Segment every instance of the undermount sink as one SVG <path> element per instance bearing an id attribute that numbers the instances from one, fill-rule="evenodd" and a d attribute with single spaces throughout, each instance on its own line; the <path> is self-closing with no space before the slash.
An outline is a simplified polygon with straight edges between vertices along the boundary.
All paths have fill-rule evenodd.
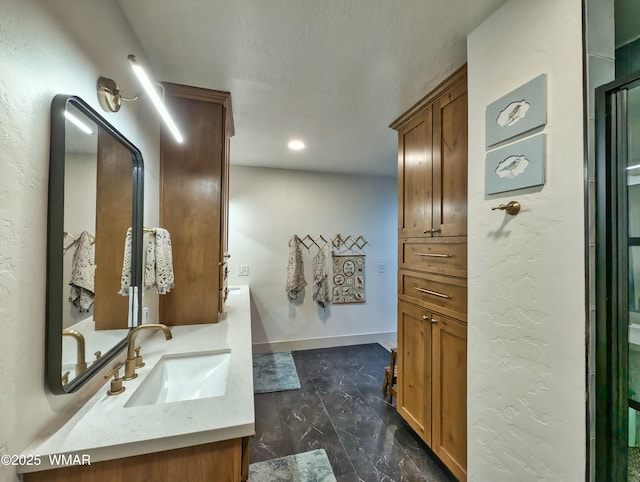
<path id="1" fill-rule="evenodd" d="M 163 356 L 125 404 L 125 407 L 151 405 L 224 396 L 226 389 L 230 357 L 230 350 L 220 351 L 174 354 Z"/>

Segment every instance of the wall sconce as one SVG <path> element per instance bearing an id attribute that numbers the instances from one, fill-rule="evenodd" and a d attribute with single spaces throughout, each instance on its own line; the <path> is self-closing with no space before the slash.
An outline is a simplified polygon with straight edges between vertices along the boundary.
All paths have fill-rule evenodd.
<path id="1" fill-rule="evenodd" d="M 136 58 L 133 54 L 129 54 L 128 59 L 136 76 L 161 117 L 172 134 L 178 143 L 182 143 L 184 139 L 170 115 L 163 102 L 146 72 L 138 63 Z M 134 101 L 139 98 L 139 94 L 133 97 L 123 97 L 117 83 L 112 79 L 104 77 L 99 77 L 97 83 L 97 94 L 100 105 L 106 112 L 115 112 L 119 111 L 123 101 Z"/>

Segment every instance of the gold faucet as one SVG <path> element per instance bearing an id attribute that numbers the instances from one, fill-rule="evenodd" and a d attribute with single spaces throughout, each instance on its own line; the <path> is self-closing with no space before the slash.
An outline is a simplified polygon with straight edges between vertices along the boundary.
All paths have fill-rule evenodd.
<path id="1" fill-rule="evenodd" d="M 75 370 L 75 375 L 76 377 L 83 373 L 87 368 L 87 364 L 85 360 L 85 339 L 83 335 L 79 332 L 74 330 L 63 330 L 62 335 L 65 336 L 69 336 L 73 338 L 77 341 L 77 352 Z"/>
<path id="2" fill-rule="evenodd" d="M 143 366 L 141 357 L 139 354 L 139 350 L 136 354 L 135 340 L 138 334 L 141 330 L 150 329 L 162 330 L 164 333 L 166 341 L 172 339 L 172 336 L 171 332 L 167 326 L 163 324 L 142 324 L 129 331 L 128 337 L 127 358 L 125 362 L 125 373 L 123 377 L 124 380 L 130 380 L 136 378 L 137 374 L 135 371 L 136 367 Z"/>

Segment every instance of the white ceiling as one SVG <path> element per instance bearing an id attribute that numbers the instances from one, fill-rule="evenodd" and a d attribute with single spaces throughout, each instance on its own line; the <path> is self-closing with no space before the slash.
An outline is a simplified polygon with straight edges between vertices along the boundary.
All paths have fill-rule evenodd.
<path id="1" fill-rule="evenodd" d="M 334 172 L 394 176 L 397 169 L 397 135 L 387 126 L 466 60 L 466 36 L 505 0 L 119 0 L 120 5 L 142 45 L 144 53 L 132 52 L 149 63 L 156 79 L 231 92 L 236 133 L 231 146 L 232 164 Z M 308 145 L 304 151 L 289 151 L 287 141 L 299 137 Z"/>

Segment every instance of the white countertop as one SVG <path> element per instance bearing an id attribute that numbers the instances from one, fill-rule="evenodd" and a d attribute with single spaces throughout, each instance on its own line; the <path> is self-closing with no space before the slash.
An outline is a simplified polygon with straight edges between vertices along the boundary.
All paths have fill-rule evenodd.
<path id="1" fill-rule="evenodd" d="M 227 318 L 215 324 L 180 326 L 170 327 L 174 339 L 166 341 L 162 332 L 158 331 L 141 343 L 145 366 L 136 370 L 139 377 L 124 382 L 125 392 L 115 396 L 107 396 L 109 381 L 63 426 L 50 437 L 37 441 L 25 450 L 22 455 L 39 457 L 41 464 L 37 466 L 18 466 L 18 473 L 46 470 L 53 467 L 48 456 L 57 454 L 90 456 L 91 463 L 254 435 L 254 410 L 249 286 L 231 287 L 226 306 Z M 231 353 L 226 393 L 220 397 L 142 406 L 123 407 L 163 354 L 170 354 L 229 349 Z"/>

